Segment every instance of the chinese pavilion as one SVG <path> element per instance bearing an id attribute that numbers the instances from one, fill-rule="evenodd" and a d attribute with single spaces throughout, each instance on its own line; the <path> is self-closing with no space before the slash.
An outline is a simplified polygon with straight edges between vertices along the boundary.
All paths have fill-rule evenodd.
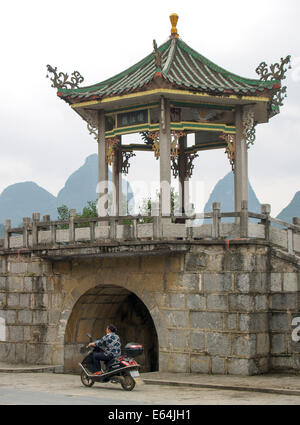
<path id="1" fill-rule="evenodd" d="M 58 73 L 57 68 L 47 67 L 51 75 L 52 86 L 58 89 L 57 95 L 71 106 L 87 124 L 90 133 L 94 135 L 98 142 L 98 216 L 107 216 L 108 164 L 113 165 L 114 215 L 120 215 L 120 185 L 122 173 L 128 173 L 130 159 L 137 150 L 152 151 L 160 163 L 160 215 L 166 216 L 170 215 L 170 193 L 171 173 L 179 178 L 180 186 L 181 211 L 186 212 L 188 203 L 188 182 L 192 174 L 193 162 L 199 151 L 211 149 L 225 149 L 234 172 L 235 184 L 235 210 L 240 212 L 242 201 L 248 201 L 248 180 L 247 151 L 255 139 L 255 128 L 257 124 L 268 122 L 270 118 L 279 113 L 279 109 L 286 95 L 286 89 L 281 83 L 286 77 L 287 66 L 290 62 L 290 55 L 268 68 L 265 62 L 261 63 L 256 70 L 261 79 L 244 78 L 226 70 L 212 62 L 187 45 L 178 35 L 177 26 L 178 16 L 174 13 L 170 17 L 172 27 L 169 39 L 158 47 L 154 39 L 153 44 L 153 51 L 141 61 L 122 72 L 106 80 L 87 87 L 78 87 L 84 79 L 77 70 L 73 73 L 70 80 L 68 74 Z M 141 133 L 144 143 L 125 145 L 122 141 L 122 134 Z M 193 146 L 187 146 L 187 136 L 190 132 L 195 134 L 195 142 Z"/>

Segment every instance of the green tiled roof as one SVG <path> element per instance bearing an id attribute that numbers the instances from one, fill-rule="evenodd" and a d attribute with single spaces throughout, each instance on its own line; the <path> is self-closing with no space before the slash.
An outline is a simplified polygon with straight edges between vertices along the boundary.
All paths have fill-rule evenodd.
<path id="1" fill-rule="evenodd" d="M 228 95 L 233 94 L 259 96 L 264 92 L 274 89 L 276 85 L 280 84 L 280 81 L 262 81 L 254 79 L 249 79 L 241 77 L 225 70 L 204 57 L 190 47 L 180 39 L 172 38 L 161 45 L 158 49 L 161 55 L 161 67 L 157 68 L 155 64 L 155 54 L 153 52 L 133 66 L 111 78 L 94 85 L 86 87 L 74 89 L 59 89 L 58 95 L 70 103 L 78 103 L 91 100 L 100 100 L 105 97 L 111 97 L 146 90 L 155 77 L 158 75 L 172 88 L 185 90 L 189 90 L 195 92 L 205 92 L 214 95 Z"/>

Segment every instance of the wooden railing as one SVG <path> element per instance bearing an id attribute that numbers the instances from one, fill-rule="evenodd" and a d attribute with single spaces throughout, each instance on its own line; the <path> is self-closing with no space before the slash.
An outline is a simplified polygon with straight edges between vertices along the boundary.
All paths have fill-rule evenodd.
<path id="1" fill-rule="evenodd" d="M 50 216 L 45 214 L 40 221 L 40 213 L 33 213 L 32 218 L 24 218 L 22 227 L 12 228 L 10 219 L 6 221 L 4 239 L 0 241 L 0 247 L 5 250 L 26 248 L 31 249 L 41 249 L 46 246 L 59 246 L 76 244 L 101 243 L 120 241 L 167 240 L 193 240 L 210 239 L 214 240 L 229 239 L 249 239 L 254 238 L 269 241 L 290 253 L 300 255 L 300 218 L 293 218 L 293 224 L 270 217 L 270 205 L 261 205 L 261 213 L 259 214 L 248 211 L 247 202 L 243 200 L 241 212 L 221 212 L 221 203 L 213 202 L 213 211 L 209 213 L 176 216 L 169 217 L 137 215 L 112 217 L 114 216 L 82 218 L 76 217 L 76 210 L 70 210 L 69 220 L 61 221 L 51 221 Z M 233 222 L 223 222 L 228 218 Z"/>

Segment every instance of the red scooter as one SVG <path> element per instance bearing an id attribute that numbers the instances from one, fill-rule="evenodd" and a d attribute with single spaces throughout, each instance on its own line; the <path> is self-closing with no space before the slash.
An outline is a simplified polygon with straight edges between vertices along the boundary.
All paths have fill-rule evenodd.
<path id="1" fill-rule="evenodd" d="M 81 374 L 81 381 L 83 385 L 89 387 L 93 386 L 95 382 L 108 383 L 106 382 L 116 383 L 120 383 L 123 389 L 130 392 L 135 387 L 136 381 L 139 377 L 139 369 L 140 365 L 135 361 L 135 358 L 143 353 L 143 345 L 136 343 L 128 343 L 125 347 L 122 354 L 118 358 L 114 358 L 105 363 L 105 367 L 102 374 L 98 375 L 94 375 L 97 370 L 95 370 L 93 362 L 93 351 L 102 351 L 101 348 L 95 347 L 91 348 L 87 346 L 83 346 L 80 350 L 81 354 L 88 352 L 87 354 L 79 365 L 82 369 Z M 88 336 L 91 342 L 94 341 L 89 333 Z"/>

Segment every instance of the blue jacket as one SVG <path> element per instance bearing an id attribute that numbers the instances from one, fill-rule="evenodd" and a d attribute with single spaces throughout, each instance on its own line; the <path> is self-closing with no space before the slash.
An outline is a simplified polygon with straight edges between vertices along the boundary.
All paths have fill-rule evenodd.
<path id="1" fill-rule="evenodd" d="M 112 355 L 115 357 L 117 357 L 121 355 L 121 345 L 119 336 L 112 332 L 110 332 L 102 337 L 101 339 L 95 341 L 95 345 L 98 347 L 102 347 L 103 350 L 105 355 Z"/>

